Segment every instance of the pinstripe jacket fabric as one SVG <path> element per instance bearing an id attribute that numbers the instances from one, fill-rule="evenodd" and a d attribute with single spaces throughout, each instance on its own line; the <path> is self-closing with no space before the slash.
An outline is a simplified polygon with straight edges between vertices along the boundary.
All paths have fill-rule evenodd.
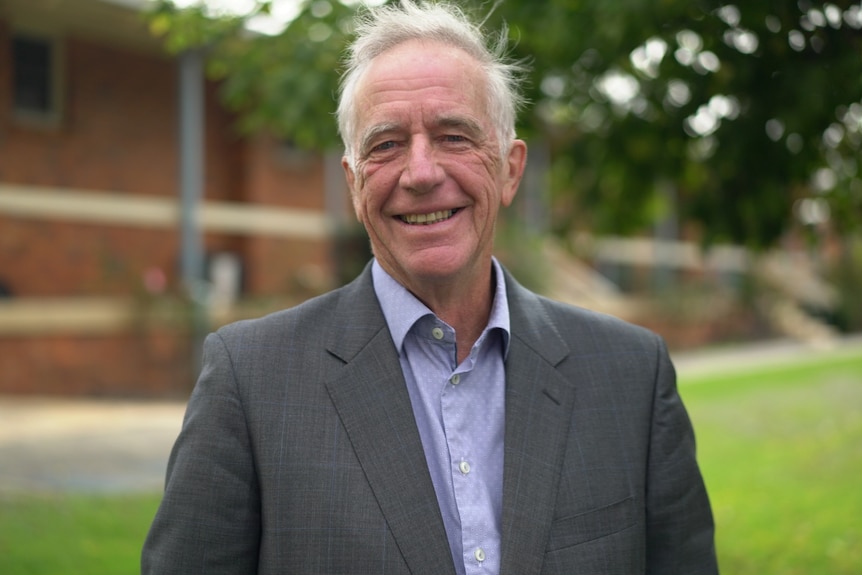
<path id="1" fill-rule="evenodd" d="M 181 432 L 170 457 L 164 498 L 143 548 L 142 574 L 454 574 L 451 555 L 394 345 L 374 293 L 369 266 L 352 284 L 288 310 L 224 327 L 206 339 L 202 372 L 190 399 Z M 692 429 L 676 391 L 674 370 L 659 336 L 606 316 L 543 299 L 519 286 L 507 273 L 512 339 L 506 366 L 506 415 L 501 574 L 716 574 L 711 509 L 696 462 Z"/>

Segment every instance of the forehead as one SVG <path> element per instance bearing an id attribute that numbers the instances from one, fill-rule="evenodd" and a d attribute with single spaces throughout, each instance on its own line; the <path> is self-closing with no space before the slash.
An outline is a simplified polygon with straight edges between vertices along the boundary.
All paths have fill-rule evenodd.
<path id="1" fill-rule="evenodd" d="M 394 47 L 377 56 L 370 64 L 356 88 L 356 116 L 360 126 L 367 124 L 376 114 L 397 112 L 406 113 L 431 110 L 451 112 L 457 110 L 475 117 L 485 117 L 487 106 L 487 83 L 484 70 L 476 59 L 459 48 L 438 42 L 411 40 Z"/>

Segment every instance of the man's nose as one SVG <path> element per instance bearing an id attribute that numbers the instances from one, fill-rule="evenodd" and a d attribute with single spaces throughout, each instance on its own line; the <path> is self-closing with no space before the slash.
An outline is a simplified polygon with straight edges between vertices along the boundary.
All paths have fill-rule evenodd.
<path id="1" fill-rule="evenodd" d="M 401 174 L 400 184 L 415 193 L 426 193 L 431 191 L 444 180 L 445 175 L 432 143 L 427 138 L 414 138 L 411 142 L 407 153 L 406 164 Z"/>

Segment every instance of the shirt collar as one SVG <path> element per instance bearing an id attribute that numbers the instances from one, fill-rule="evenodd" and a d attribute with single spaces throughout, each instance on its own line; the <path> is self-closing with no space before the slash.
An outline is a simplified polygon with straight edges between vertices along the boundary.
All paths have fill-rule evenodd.
<path id="1" fill-rule="evenodd" d="M 403 351 L 403 344 L 407 334 L 418 320 L 428 315 L 434 315 L 430 309 L 383 269 L 375 258 L 372 265 L 373 284 L 392 338 L 399 353 Z M 503 358 L 507 357 L 510 338 L 510 322 L 506 287 L 502 267 L 496 259 L 492 257 L 493 272 L 496 279 L 494 298 L 488 323 L 485 332 L 495 328 L 501 331 L 503 346 Z"/>

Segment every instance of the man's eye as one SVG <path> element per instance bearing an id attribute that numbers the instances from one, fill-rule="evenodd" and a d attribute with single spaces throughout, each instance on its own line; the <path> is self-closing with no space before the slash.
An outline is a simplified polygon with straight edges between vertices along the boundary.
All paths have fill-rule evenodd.
<path id="1" fill-rule="evenodd" d="M 371 152 L 376 152 L 389 150 L 395 147 L 396 143 L 393 141 L 387 141 L 382 143 L 378 144 L 371 148 Z"/>
<path id="2" fill-rule="evenodd" d="M 448 134 L 444 136 L 444 141 L 454 143 L 458 143 L 467 141 L 467 138 L 463 136 L 455 134 Z"/>

